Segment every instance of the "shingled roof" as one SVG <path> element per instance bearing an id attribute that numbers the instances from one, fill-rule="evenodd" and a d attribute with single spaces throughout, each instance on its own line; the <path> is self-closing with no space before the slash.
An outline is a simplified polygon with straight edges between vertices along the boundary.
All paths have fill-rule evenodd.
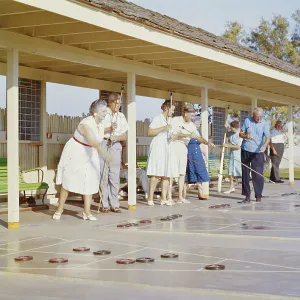
<path id="1" fill-rule="evenodd" d="M 263 64 L 294 75 L 300 76 L 300 68 L 282 60 L 273 57 L 250 49 L 242 46 L 237 43 L 232 42 L 201 29 L 181 22 L 175 19 L 147 9 L 125 0 L 77 0 L 90 5 L 104 11 L 116 14 L 133 21 L 138 22 L 165 32 L 171 33 L 180 37 L 191 40 L 200 44 L 208 46 L 258 63 Z"/>

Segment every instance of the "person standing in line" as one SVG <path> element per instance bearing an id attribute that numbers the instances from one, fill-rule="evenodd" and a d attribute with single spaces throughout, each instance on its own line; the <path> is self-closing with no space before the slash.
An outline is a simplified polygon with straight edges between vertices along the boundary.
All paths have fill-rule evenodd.
<path id="1" fill-rule="evenodd" d="M 282 121 L 278 120 L 277 120 L 274 126 L 275 127 L 271 129 L 270 134 L 271 138 L 270 145 L 270 157 L 272 165 L 270 176 L 270 180 L 271 180 L 276 183 L 283 183 L 285 182 L 281 180 L 279 172 L 279 166 L 283 157 L 285 140 L 284 137 L 285 133 L 283 127 Z"/>
<path id="2" fill-rule="evenodd" d="M 101 165 L 102 175 L 100 185 L 100 190 L 102 194 L 102 206 L 101 210 L 104 214 L 109 212 L 109 206 L 111 206 L 111 211 L 117 213 L 121 213 L 119 199 L 118 195 L 119 191 L 122 148 L 121 142 L 127 139 L 128 124 L 126 118 L 123 113 L 120 112 L 121 102 L 121 98 L 119 94 L 115 93 L 111 93 L 108 98 L 108 112 L 103 122 L 105 127 L 104 132 L 105 133 L 102 145 L 106 150 L 111 152 L 111 158 L 109 162 L 104 159 L 101 159 Z M 108 204 L 110 199 L 110 205 Z"/>
<path id="3" fill-rule="evenodd" d="M 150 184 L 148 202 L 149 207 L 154 205 L 153 199 L 155 190 L 159 179 L 161 179 L 161 185 L 162 187 L 160 204 L 163 205 L 171 206 L 172 202 L 167 199 L 167 195 L 170 179 L 170 131 L 172 127 L 170 123 L 170 119 L 175 109 L 174 105 L 171 106 L 171 100 L 166 100 L 161 107 L 162 113 L 157 116 L 153 118 L 148 130 L 148 135 L 153 137 L 149 150 L 146 171 L 147 169 L 147 174 L 150 178 Z"/>
<path id="4" fill-rule="evenodd" d="M 209 182 L 210 180 L 207 169 L 206 164 L 201 149 L 201 144 L 203 144 L 214 147 L 214 144 L 210 143 L 203 138 L 199 128 L 200 128 L 201 121 L 200 117 L 195 117 L 193 121 L 198 131 L 198 135 L 191 138 L 187 146 L 188 152 L 187 158 L 188 158 L 185 178 L 184 197 L 185 199 L 186 197 L 187 184 L 192 184 L 196 183 L 198 191 L 198 200 L 208 200 L 203 194 L 202 182 Z"/>
<path id="5" fill-rule="evenodd" d="M 188 104 L 184 106 L 183 116 L 175 117 L 172 120 L 172 133 L 171 140 L 172 138 L 171 149 L 171 178 L 178 178 L 178 198 L 177 203 L 190 203 L 190 201 L 185 198 L 185 178 L 187 167 L 188 154 L 188 150 L 187 146 L 192 138 L 196 140 L 201 142 L 208 143 L 208 145 L 213 145 L 204 140 L 200 135 L 195 124 L 191 121 L 195 116 L 195 110 L 193 104 Z M 201 153 L 200 148 L 199 149 L 199 153 Z"/>
<path id="6" fill-rule="evenodd" d="M 230 123 L 230 131 L 228 134 L 229 144 L 222 145 L 226 148 L 229 148 L 229 157 L 230 155 L 229 162 L 228 173 L 230 180 L 230 186 L 229 190 L 228 190 L 223 193 L 227 194 L 231 193 L 235 191 L 234 182 L 234 178 L 241 177 L 242 177 L 242 168 L 240 163 L 239 162 L 241 158 L 241 145 L 243 140 L 240 138 L 239 134 L 240 132 L 239 121 L 235 120 Z M 228 125 L 227 122 L 225 124 L 226 130 L 228 129 Z"/>
<path id="7" fill-rule="evenodd" d="M 98 193 L 100 178 L 100 163 L 99 156 L 104 158 L 109 159 L 107 151 L 105 151 L 101 145 L 104 134 L 104 127 L 102 123 L 107 113 L 107 105 L 105 101 L 97 100 L 91 104 L 89 111 L 90 116 L 82 120 L 75 131 L 73 136 L 66 144 L 63 150 L 57 170 L 56 184 L 61 186 L 58 210 L 53 214 L 53 219 L 58 220 L 60 219 L 63 212 L 64 205 L 70 191 L 71 192 L 84 195 L 84 204 L 83 219 L 93 221 L 98 219 L 91 214 L 90 209 L 92 199 L 92 195 Z"/>
<path id="8" fill-rule="evenodd" d="M 259 175 L 259 174 L 263 175 L 264 167 L 264 153 L 270 141 L 270 137 L 269 126 L 267 122 L 263 118 L 263 110 L 260 108 L 256 108 L 253 112 L 253 116 L 246 119 L 243 124 L 239 135 L 243 140 L 241 148 L 241 162 L 248 167 L 242 166 L 242 195 L 246 196 L 242 203 L 246 203 L 250 202 L 251 189 L 250 188 L 250 168 L 258 173 L 252 172 L 252 180 L 254 188 L 256 201 L 259 202 L 261 201 L 264 184 L 264 177 Z"/>

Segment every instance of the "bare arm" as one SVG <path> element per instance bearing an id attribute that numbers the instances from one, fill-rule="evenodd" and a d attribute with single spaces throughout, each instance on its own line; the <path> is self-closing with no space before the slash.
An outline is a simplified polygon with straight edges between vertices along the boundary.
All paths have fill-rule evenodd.
<path id="1" fill-rule="evenodd" d="M 269 144 L 270 142 L 270 137 L 265 137 L 265 139 L 264 143 L 261 148 L 261 152 L 264 152 Z"/>
<path id="2" fill-rule="evenodd" d="M 104 134 L 106 134 L 112 132 L 113 129 L 111 125 L 110 127 L 105 128 L 104 130 Z"/>
<path id="3" fill-rule="evenodd" d="M 273 144 L 271 140 L 271 138 L 269 143 L 270 147 L 275 155 L 277 155 L 277 153 Z"/>
<path id="4" fill-rule="evenodd" d="M 215 146 L 214 144 L 207 141 L 201 136 L 194 133 L 192 133 L 192 138 L 193 138 L 199 141 L 200 143 L 208 146 L 215 147 Z"/>
<path id="5" fill-rule="evenodd" d="M 90 146 L 96 148 L 101 156 L 105 157 L 107 153 L 101 146 L 100 142 L 99 141 L 91 129 L 87 124 L 82 124 L 84 125 L 80 125 L 79 129 L 81 134 L 84 136 Z"/>
<path id="6" fill-rule="evenodd" d="M 123 142 L 121 141 L 126 141 L 127 139 L 127 132 L 123 133 L 122 135 L 118 135 L 117 137 L 117 135 L 113 135 L 111 138 L 111 140 L 115 142 L 118 141 Z"/>
<path id="7" fill-rule="evenodd" d="M 245 132 L 241 130 L 239 134 L 239 137 L 243 139 L 249 139 L 249 137 Z"/>
<path id="8" fill-rule="evenodd" d="M 241 147 L 237 145 L 227 144 L 223 144 L 223 147 L 232 149 L 237 150 L 241 149 L 239 148 Z"/>
<path id="9" fill-rule="evenodd" d="M 167 125 L 157 128 L 154 129 L 150 128 L 148 130 L 148 136 L 155 136 L 161 132 L 166 130 L 170 130 L 171 129 L 171 125 Z"/>

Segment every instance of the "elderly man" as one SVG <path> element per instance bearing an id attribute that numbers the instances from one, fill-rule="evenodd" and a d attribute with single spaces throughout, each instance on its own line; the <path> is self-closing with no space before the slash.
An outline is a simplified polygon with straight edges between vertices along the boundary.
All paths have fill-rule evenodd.
<path id="1" fill-rule="evenodd" d="M 271 136 L 270 147 L 270 156 L 272 164 L 272 166 L 270 176 L 270 180 L 271 180 L 276 183 L 283 183 L 285 182 L 281 180 L 279 173 L 279 166 L 281 162 L 284 151 L 284 142 L 285 144 L 284 136 L 285 134 L 281 120 L 277 120 L 274 126 L 274 128 L 272 128 L 270 132 Z"/>
<path id="2" fill-rule="evenodd" d="M 101 211 L 105 213 L 109 212 L 109 200 L 113 212 L 120 213 L 118 196 L 120 181 L 120 173 L 121 161 L 122 147 L 121 142 L 126 140 L 127 137 L 128 125 L 127 121 L 123 113 L 119 112 L 121 104 L 121 99 L 118 93 L 110 93 L 108 100 L 108 112 L 103 123 L 105 129 L 104 132 L 105 133 L 103 143 L 102 145 L 106 150 L 111 151 L 111 157 L 110 161 L 105 163 L 105 159 L 101 159 L 101 171 L 102 173 L 100 185 L 100 189 L 102 193 L 102 207 Z"/>
<path id="3" fill-rule="evenodd" d="M 263 110 L 257 107 L 253 112 L 253 117 L 247 118 L 242 126 L 241 130 L 239 135 L 243 140 L 241 147 L 241 162 L 245 165 L 249 167 L 242 166 L 242 193 L 245 197 L 242 203 L 250 202 L 250 196 L 251 192 L 250 185 L 250 168 L 259 173 L 263 175 L 264 165 L 264 152 L 270 141 L 270 137 L 269 126 L 267 122 L 263 120 Z M 256 173 L 252 171 L 252 180 L 254 188 L 256 201 L 259 202 L 261 201 L 264 184 L 264 178 Z"/>

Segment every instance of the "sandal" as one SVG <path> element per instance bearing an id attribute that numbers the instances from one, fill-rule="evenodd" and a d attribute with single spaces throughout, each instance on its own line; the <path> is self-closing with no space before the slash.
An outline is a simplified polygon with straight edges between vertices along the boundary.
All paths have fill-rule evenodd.
<path id="1" fill-rule="evenodd" d="M 61 217 L 62 213 L 56 212 L 55 212 L 52 218 L 55 220 L 59 220 Z"/>
<path id="2" fill-rule="evenodd" d="M 112 212 L 117 213 L 121 213 L 121 210 L 118 208 L 112 208 L 112 210 L 111 208 Z"/>
<path id="3" fill-rule="evenodd" d="M 99 210 L 103 213 L 109 213 L 109 209 L 107 208 L 102 208 Z"/>

